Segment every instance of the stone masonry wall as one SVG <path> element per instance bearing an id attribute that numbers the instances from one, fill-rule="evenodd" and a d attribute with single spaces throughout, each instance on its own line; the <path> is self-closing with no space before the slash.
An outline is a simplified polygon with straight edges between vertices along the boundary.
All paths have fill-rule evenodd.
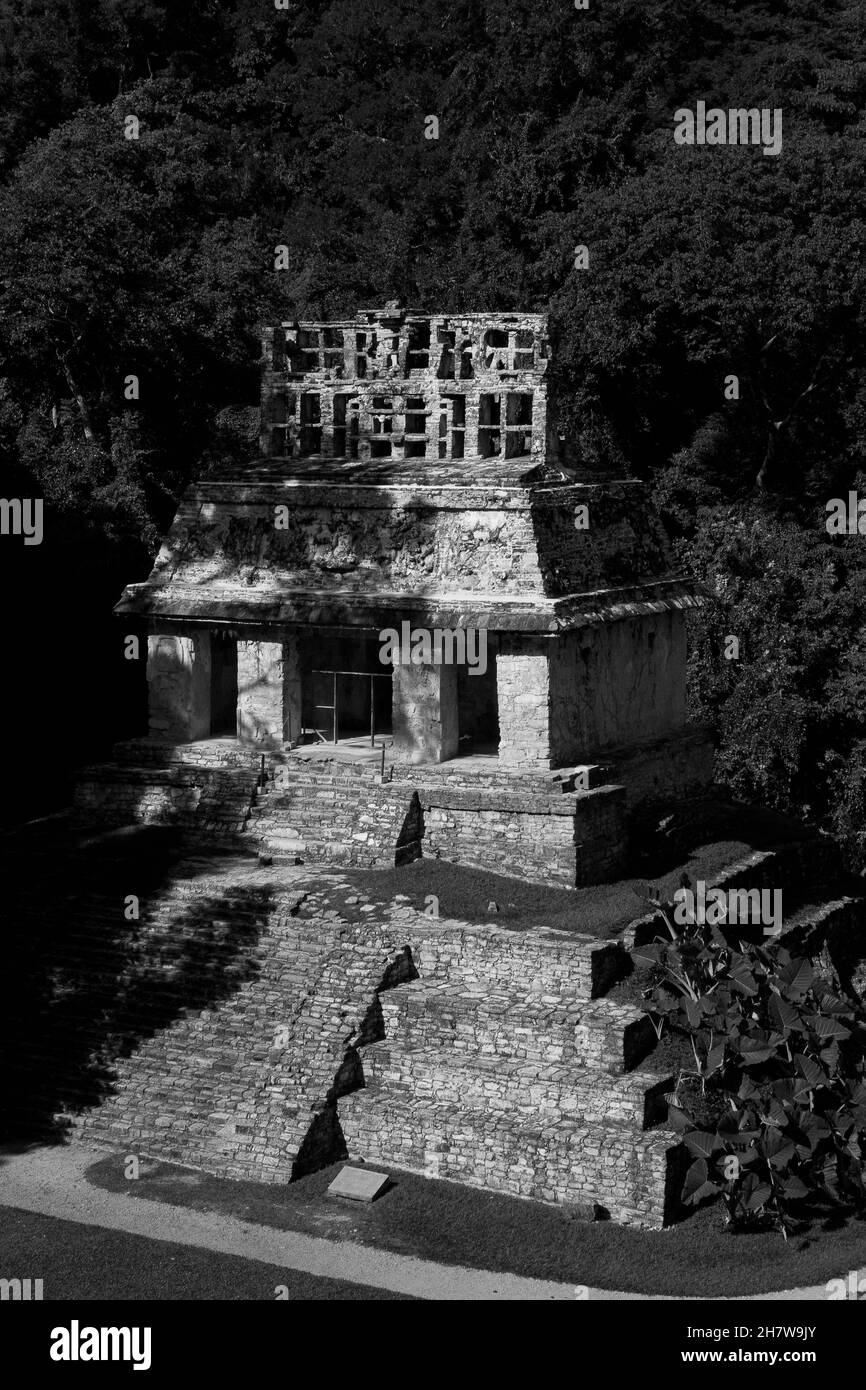
<path id="1" fill-rule="evenodd" d="M 421 769 L 410 762 L 397 764 L 383 782 L 369 767 L 293 756 L 287 762 L 277 753 L 265 787 L 258 786 L 259 756 L 255 749 L 207 744 L 179 747 L 136 741 L 117 747 L 118 763 L 82 770 L 77 780 L 75 803 L 79 816 L 101 823 L 159 823 L 242 836 L 251 850 L 317 862 L 384 867 L 422 856 L 470 865 L 529 881 L 574 886 L 615 877 L 624 867 L 627 845 L 625 791 L 610 781 L 589 791 L 563 791 L 574 783 L 496 769 L 467 779 L 458 761 Z"/>
<path id="2" fill-rule="evenodd" d="M 660 738 L 636 742 L 625 747 L 604 750 L 604 761 L 616 782 L 624 786 L 629 809 L 690 798 L 706 792 L 712 786 L 714 767 L 714 746 L 708 730 L 700 726 L 687 726 L 678 732 L 673 731 Z"/>
<path id="3" fill-rule="evenodd" d="M 491 450 L 496 453 L 540 455 L 557 434 L 547 423 L 545 376 L 549 355 L 546 318 L 535 314 L 416 314 L 392 304 L 380 310 L 362 310 L 350 321 L 287 323 L 263 330 L 262 452 L 280 457 L 337 456 L 406 458 L 467 458 L 492 452 L 479 438 L 485 394 L 532 392 L 531 440 L 503 405 L 498 433 L 509 435 L 507 447 Z M 298 392 L 314 396 L 318 428 L 311 438 L 297 401 Z M 347 435 L 345 411 L 350 400 L 355 425 Z M 384 411 L 390 430 L 376 429 Z"/>
<path id="4" fill-rule="evenodd" d="M 213 484 L 185 495 L 151 577 L 215 592 L 242 584 L 255 590 L 300 587 L 353 592 L 428 592 L 433 579 L 451 589 L 454 575 L 459 574 L 461 591 L 488 591 L 492 580 L 516 594 L 533 595 L 543 588 L 529 510 L 519 492 L 490 488 L 469 492 L 456 508 L 452 492 L 430 486 L 422 502 L 414 490 L 397 486 L 379 489 L 342 487 L 337 495 L 325 484 L 296 487 L 290 499 L 283 488 L 261 484 L 257 496 L 238 497 L 239 487 Z M 275 506 L 292 502 L 279 527 L 275 526 Z"/>
<path id="5" fill-rule="evenodd" d="M 550 685 L 548 644 L 541 639 L 518 639 L 502 636 L 496 665 L 500 737 L 499 762 L 509 769 L 538 769 L 551 767 L 550 724 Z"/>
<path id="6" fill-rule="evenodd" d="M 566 635 L 550 647 L 550 696 L 551 750 L 554 767 L 578 761 L 608 746 L 656 736 L 682 727 L 685 720 L 685 673 L 686 651 L 684 614 L 670 611 L 642 619 L 602 624 Z"/>
<path id="7" fill-rule="evenodd" d="M 519 988 L 553 994 L 567 987 L 586 999 L 602 997 L 620 977 L 624 968 L 623 949 L 619 942 L 600 942 L 552 928 L 540 928 L 522 934 L 516 943 L 513 932 L 490 923 L 482 925 L 454 920 L 432 921 L 416 913 L 406 915 L 412 923 L 412 950 L 420 975 L 430 982 L 440 982 L 459 975 L 464 981 L 486 985 L 491 992 Z"/>
<path id="8" fill-rule="evenodd" d="M 419 783 L 418 791 L 424 818 L 423 857 L 435 857 L 541 883 L 553 882 L 570 887 L 612 878 L 622 869 L 627 848 L 623 788 L 606 787 L 583 794 L 548 797 L 451 789 Z"/>
<path id="9" fill-rule="evenodd" d="M 427 478 L 412 485 L 399 481 L 361 486 L 342 478 L 338 492 L 326 479 L 312 475 L 293 480 L 291 491 L 271 478 L 202 481 L 186 491 L 148 582 L 148 587 L 202 591 L 215 598 L 226 591 L 243 592 L 252 600 L 283 590 L 366 596 L 405 594 L 453 596 L 455 608 L 491 594 L 518 602 L 593 593 L 670 577 L 670 563 L 655 524 L 648 523 L 646 494 L 639 483 L 607 488 L 561 483 L 540 493 L 518 473 L 507 486 L 456 472 L 444 482 Z M 590 530 L 575 530 L 575 508 L 590 506 Z"/>
<path id="10" fill-rule="evenodd" d="M 557 597 L 598 587 L 600 581 L 612 587 L 633 583 L 636 575 L 657 575 L 665 572 L 668 564 L 668 545 L 659 516 L 648 503 L 645 486 L 636 480 L 608 481 L 603 484 L 581 483 L 559 498 L 553 490 L 538 494 L 533 502 L 540 563 L 546 577 L 546 592 Z M 587 508 L 589 525 L 585 528 L 575 525 L 575 510 L 578 506 Z"/>
<path id="11" fill-rule="evenodd" d="M 636 1069 L 654 1042 L 650 1021 L 638 1010 L 598 997 L 625 966 L 622 946 L 560 932 L 510 932 L 447 922 L 422 926 L 406 922 L 418 977 L 380 996 L 385 1038 L 359 1050 L 365 1088 L 340 1097 L 337 1115 L 350 1157 L 543 1201 L 566 1203 L 588 1213 L 603 1211 L 619 1221 L 657 1227 L 672 1215 L 672 1177 L 679 1158 L 676 1137 L 663 1127 L 670 1079 Z"/>
<path id="12" fill-rule="evenodd" d="M 83 770 L 76 780 L 74 807 L 78 819 L 97 824 L 158 824 L 179 826 L 205 834 L 217 833 L 234 837 L 244 833 L 256 791 L 257 773 L 247 768 L 225 769 L 201 767 L 192 764 L 167 767 L 132 767 L 109 765 Z"/>

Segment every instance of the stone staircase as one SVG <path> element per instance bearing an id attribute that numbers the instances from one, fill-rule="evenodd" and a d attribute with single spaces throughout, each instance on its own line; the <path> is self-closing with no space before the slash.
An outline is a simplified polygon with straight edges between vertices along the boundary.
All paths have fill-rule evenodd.
<path id="1" fill-rule="evenodd" d="M 374 764 L 324 757 L 320 750 L 258 750 L 227 737 L 177 745 L 149 739 L 130 740 L 115 746 L 112 763 L 81 769 L 76 778 L 75 807 L 83 824 L 174 824 L 211 842 L 259 851 L 275 862 L 316 862 L 366 868 L 399 866 L 423 854 L 532 881 L 570 886 L 616 877 L 624 865 L 627 847 L 624 787 L 611 782 L 608 768 L 597 763 L 545 772 L 502 771 L 496 764 L 467 767 L 459 759 L 440 765 L 389 764 L 384 778 Z"/>
<path id="2" fill-rule="evenodd" d="M 358 1084 L 352 1044 L 364 1034 L 365 1018 L 375 1011 L 376 993 L 390 977 L 412 969 L 408 955 L 394 951 L 379 934 L 360 927 L 323 931 L 323 923 L 298 921 L 285 904 L 271 907 L 255 956 L 255 971 L 217 1008 L 188 1013 L 137 1047 L 134 1055 L 114 1061 L 111 1096 L 75 1121 L 78 1138 L 186 1163 L 229 1177 L 285 1182 L 334 1157 L 334 1100 L 341 1090 Z"/>
<path id="3" fill-rule="evenodd" d="M 365 1087 L 338 1100 L 339 1123 L 349 1156 L 518 1196 L 590 1209 L 621 1222 L 658 1228 L 672 1218 L 676 1205 L 674 1189 L 683 1156 L 675 1134 L 663 1127 L 673 1080 L 637 1067 L 654 1046 L 655 1036 L 647 1017 L 635 1009 L 598 997 L 628 966 L 621 946 L 558 932 L 515 932 L 479 927 L 456 932 L 449 925 L 414 942 L 420 976 L 380 996 L 385 1038 L 360 1049 Z"/>
<path id="4" fill-rule="evenodd" d="M 363 1071 L 367 1090 L 400 1092 L 411 1098 L 432 1099 L 453 1106 L 464 1105 L 496 1112 L 574 1118 L 589 1123 L 621 1122 L 641 1130 L 663 1122 L 668 1117 L 664 1092 L 670 1089 L 670 1082 L 651 1072 L 636 1071 L 623 1075 L 594 1074 L 591 1067 L 578 1068 L 562 1063 L 528 1063 L 524 1058 L 451 1054 L 439 1045 L 407 1045 L 385 1041 L 371 1045 L 364 1052 Z"/>
<path id="5" fill-rule="evenodd" d="M 242 767 L 204 767 L 191 763 L 179 762 L 175 764 L 131 766 L 119 762 L 81 770 L 76 780 L 75 807 L 82 822 L 95 825 L 124 824 L 174 825 L 225 843 L 237 843 L 245 831 L 256 792 L 258 771 Z"/>
<path id="6" fill-rule="evenodd" d="M 670 1211 L 669 1190 L 677 1137 L 658 1127 L 671 1081 L 641 1066 L 654 1037 L 645 1017 L 604 997 L 627 963 L 621 945 L 553 931 L 524 932 L 433 919 L 405 904 L 361 905 L 353 922 L 331 905 L 332 881 L 301 881 L 304 871 L 269 869 L 247 856 L 228 853 L 187 856 L 178 832 L 145 827 L 82 832 L 70 827 L 34 846 L 23 834 L 3 846 L 3 873 L 11 887 L 6 937 L 7 969 L 0 1026 L 3 1077 L 0 1114 L 6 1134 L 58 1135 L 119 1151 L 175 1161 L 227 1177 L 282 1183 L 347 1154 L 503 1192 L 607 1210 L 617 1219 L 659 1226 Z"/>
<path id="7" fill-rule="evenodd" d="M 387 931 L 368 922 L 349 923 L 301 890 L 282 887 L 248 857 L 183 859 L 162 868 L 156 886 L 141 885 L 140 917 L 126 920 L 124 890 L 134 884 L 136 856 L 96 858 L 70 887 L 70 862 L 55 850 L 23 860 L 31 871 L 17 892 L 4 941 L 16 988 L 5 993 L 0 1031 L 3 1077 L 0 1118 L 5 1133 L 55 1138 L 58 1133 L 93 1144 L 185 1163 L 230 1177 L 284 1182 L 335 1157 L 335 1096 L 358 1082 L 355 1044 L 382 1035 L 377 992 L 414 973 L 410 955 Z M 67 886 L 65 895 L 52 895 L 52 884 Z"/>
<path id="8" fill-rule="evenodd" d="M 365 868 L 390 867 L 407 863 L 421 855 L 422 819 L 417 795 L 411 787 L 384 785 L 370 770 L 323 769 L 320 765 L 299 763 L 284 781 L 258 788 L 245 830 L 260 852 L 275 860 L 308 861 Z"/>
<path id="9" fill-rule="evenodd" d="M 270 752 L 264 756 L 227 739 L 177 746 L 136 739 L 116 746 L 113 763 L 82 769 L 76 780 L 75 808 L 81 822 L 95 824 L 170 824 L 215 843 L 256 852 L 276 863 L 313 862 L 367 868 L 397 866 L 420 856 L 423 824 L 418 795 L 410 784 L 384 782 L 372 766 Z"/>
<path id="10" fill-rule="evenodd" d="M 618 1221 L 659 1228 L 676 1214 L 675 1190 L 683 1154 L 666 1122 L 665 1096 L 674 1082 L 653 1068 L 654 1033 L 644 1014 L 608 996 L 629 965 L 624 943 L 547 929 L 519 930 L 429 918 L 402 900 L 352 909 L 353 922 L 329 905 L 336 871 L 300 882 L 305 870 L 266 868 L 249 855 L 185 852 L 183 833 L 149 826 L 74 832 L 68 827 L 38 840 L 24 832 L 4 843 L 0 868 L 7 886 L 6 967 L 0 1019 L 1 1107 L 7 1133 L 56 1132 L 57 1119 L 72 1136 L 121 1151 L 153 1155 L 230 1177 L 280 1182 L 345 1156 L 513 1195 L 605 1212 Z M 857 971 L 863 899 L 813 897 L 813 882 L 829 873 L 820 844 L 811 856 L 792 845 L 750 856 L 721 875 L 725 884 L 784 887 L 787 929 L 806 936 L 816 952 L 837 933 Z M 286 789 L 274 784 L 254 806 L 278 805 Z M 360 774 L 353 784 L 360 809 L 371 788 Z M 127 920 L 129 894 L 137 894 L 139 913 Z M 634 923 L 628 940 L 659 926 Z"/>

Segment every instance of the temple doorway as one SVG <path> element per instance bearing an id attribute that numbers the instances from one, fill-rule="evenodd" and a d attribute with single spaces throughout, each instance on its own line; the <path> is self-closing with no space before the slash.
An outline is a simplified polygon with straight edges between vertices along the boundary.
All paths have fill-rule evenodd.
<path id="1" fill-rule="evenodd" d="M 464 664 L 457 667 L 458 728 L 459 732 L 458 756 L 498 756 L 500 738 L 496 665 L 497 638 L 491 634 L 487 640 L 487 667 L 483 674 L 475 673 Z"/>
<path id="2" fill-rule="evenodd" d="M 225 633 L 215 632 L 211 635 L 211 712 L 210 737 L 235 737 L 237 733 L 238 674 L 237 641 Z"/>
<path id="3" fill-rule="evenodd" d="M 380 639 L 356 632 L 339 636 L 321 634 L 315 639 L 305 641 L 303 651 L 303 725 L 307 737 L 334 745 L 362 740 L 370 746 L 392 733 L 391 669 L 380 660 Z"/>

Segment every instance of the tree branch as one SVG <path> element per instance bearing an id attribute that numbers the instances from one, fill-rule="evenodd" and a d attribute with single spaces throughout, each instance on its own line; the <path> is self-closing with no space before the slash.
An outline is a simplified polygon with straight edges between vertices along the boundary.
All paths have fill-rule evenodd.
<path id="1" fill-rule="evenodd" d="M 81 415 L 85 438 L 90 442 L 95 442 L 95 436 L 92 426 L 89 410 L 85 400 L 75 381 L 68 363 L 67 357 L 56 347 L 56 354 L 64 372 L 67 383 L 75 398 Z"/>

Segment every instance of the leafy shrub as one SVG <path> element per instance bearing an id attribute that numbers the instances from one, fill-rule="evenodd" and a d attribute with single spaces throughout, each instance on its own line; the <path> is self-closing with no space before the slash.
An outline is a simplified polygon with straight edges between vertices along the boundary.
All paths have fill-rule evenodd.
<path id="1" fill-rule="evenodd" d="M 744 1227 L 770 1218 L 786 1238 L 798 1214 L 819 1209 L 851 1212 L 866 1209 L 863 1150 L 866 1121 L 866 1010 L 835 992 L 809 960 L 795 957 L 780 944 L 731 944 L 718 927 L 694 922 L 679 930 L 658 901 L 671 939 L 660 938 L 632 950 L 634 964 L 650 973 L 645 996 L 660 1035 L 665 1026 L 689 1038 L 696 1063 L 692 1086 L 681 1077 L 668 1112 L 692 1158 L 682 1189 L 683 1200 L 692 1206 L 711 1196 L 722 1194 L 731 1226 Z"/>

